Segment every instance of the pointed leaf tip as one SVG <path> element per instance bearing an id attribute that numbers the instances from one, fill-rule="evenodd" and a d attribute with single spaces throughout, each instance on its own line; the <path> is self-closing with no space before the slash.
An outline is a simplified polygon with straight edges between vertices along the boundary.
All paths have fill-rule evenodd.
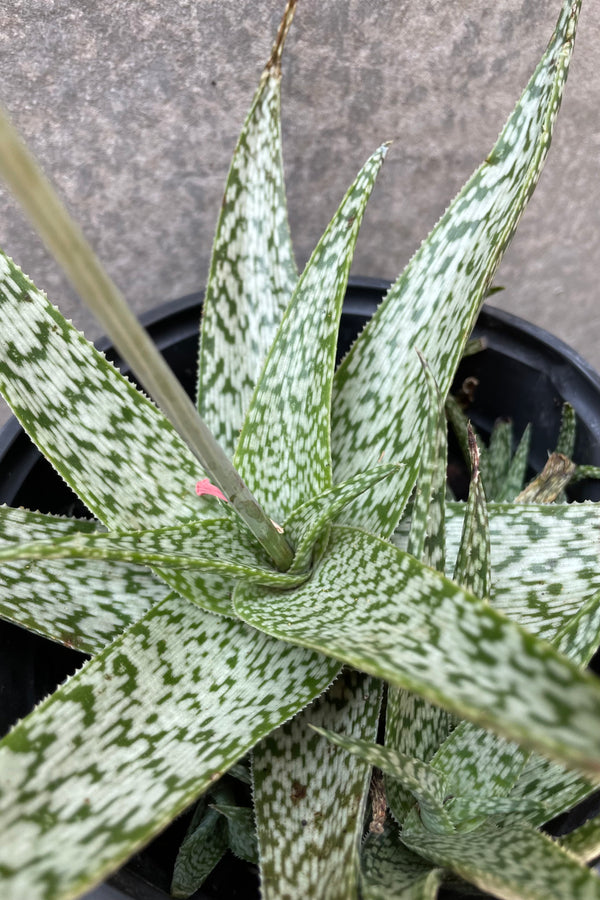
<path id="1" fill-rule="evenodd" d="M 279 27 L 269 60 L 265 68 L 266 73 L 280 76 L 281 72 L 281 61 L 285 42 L 296 11 L 297 0 L 288 0 Z"/>

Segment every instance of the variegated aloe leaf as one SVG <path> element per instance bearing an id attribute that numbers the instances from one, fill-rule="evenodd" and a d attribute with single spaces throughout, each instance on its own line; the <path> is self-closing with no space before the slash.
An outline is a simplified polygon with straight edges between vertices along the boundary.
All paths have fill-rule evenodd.
<path id="1" fill-rule="evenodd" d="M 574 39 L 580 0 L 566 0 L 553 36 L 526 89 L 491 153 L 471 178 L 389 292 L 385 300 L 336 373 L 333 404 L 332 437 L 334 478 L 341 481 L 358 468 L 372 466 L 383 454 L 386 461 L 401 459 L 408 464 L 404 500 L 408 499 L 417 474 L 419 453 L 425 426 L 423 399 L 425 394 L 416 347 L 429 362 L 442 395 L 446 394 L 482 301 L 502 255 L 511 238 L 539 176 L 546 157 L 565 82 Z M 375 511 L 374 524 L 382 520 L 381 510 Z"/>
<path id="2" fill-rule="evenodd" d="M 447 458 L 447 428 L 443 402 L 429 367 L 424 362 L 424 375 L 428 388 L 429 414 L 425 446 L 410 522 L 409 552 L 431 567 L 443 572 L 445 563 L 445 497 Z M 385 744 L 407 758 L 417 758 L 426 763 L 451 729 L 451 717 L 446 711 L 407 691 L 389 686 L 386 712 Z M 403 783 L 388 774 L 385 779 L 388 804 L 397 821 L 402 822 L 406 813 L 414 804 L 414 799 Z"/>
<path id="3" fill-rule="evenodd" d="M 220 814 L 227 822 L 228 846 L 238 858 L 254 864 L 258 864 L 258 854 L 256 830 L 253 809 L 249 807 L 219 802 L 211 804 L 212 808 Z"/>
<path id="4" fill-rule="evenodd" d="M 417 821 L 416 815 L 403 831 L 402 840 L 411 849 L 428 858 L 431 862 L 449 869 L 468 881 L 500 898 L 526 900 L 597 900 L 600 896 L 600 878 L 570 855 L 548 837 L 524 825 L 500 829 L 489 825 L 464 834 L 440 835 L 427 832 L 421 827 L 412 831 L 411 825 Z"/>
<path id="5" fill-rule="evenodd" d="M 510 463 L 506 477 L 504 481 L 499 488 L 496 499 L 501 502 L 513 500 L 523 488 L 527 471 L 532 432 L 531 425 L 528 424 L 523 432 L 521 438 Z"/>
<path id="6" fill-rule="evenodd" d="M 415 693 L 501 735 L 591 774 L 600 774 L 600 754 L 597 744 L 597 723 L 600 712 L 600 684 L 546 644 L 448 580 L 391 545 L 357 529 L 332 526 L 330 546 L 308 582 L 288 594 L 250 585 L 238 585 L 233 597 L 235 611 L 247 622 L 280 639 L 315 649 Z"/>
<path id="7" fill-rule="evenodd" d="M 528 761 L 528 755 L 522 748 L 479 730 L 469 723 L 462 723 L 439 749 L 432 762 L 448 776 L 453 794 L 483 798 L 507 794 L 515 786 Z M 561 629 L 545 633 L 559 649 L 580 666 L 586 665 L 600 642 L 600 611 L 599 594 L 594 594 L 575 615 L 567 616 Z M 538 593 L 541 589 L 538 578 L 544 570 L 544 561 L 536 541 L 531 544 L 531 558 L 529 562 L 533 576 L 538 582 Z M 552 767 L 549 771 L 549 786 L 558 791 L 564 775 L 561 769 L 557 774 Z M 541 809 L 530 809 L 538 823 L 552 817 L 542 804 Z M 523 575 L 524 561 L 517 558 L 515 579 Z M 580 798 L 582 786 L 576 781 L 573 796 L 573 802 Z M 568 787 L 573 779 L 567 775 L 565 806 L 569 806 Z M 554 569 L 555 559 L 551 554 L 547 561 Z M 571 515 L 559 514 L 560 519 L 570 519 Z M 522 523 L 531 532 L 531 521 Z M 510 553 L 510 547 L 504 547 L 505 552 Z M 554 809 L 552 815 L 562 810 Z M 572 535 L 568 527 L 569 541 Z M 553 539 L 560 536 L 553 533 Z M 582 787 L 585 794 L 587 785 Z"/>
<path id="8" fill-rule="evenodd" d="M 444 807 L 444 802 L 448 793 L 448 789 L 444 775 L 431 766 L 417 758 L 410 758 L 394 749 L 345 734 L 340 734 L 322 727 L 314 729 L 334 744 L 394 777 L 410 791 L 418 805 L 420 816 L 426 828 L 435 832 L 445 833 L 454 831 L 453 824 Z"/>
<path id="9" fill-rule="evenodd" d="M 513 743 L 506 741 L 491 733 L 478 728 L 469 722 L 461 722 L 440 747 L 431 760 L 431 764 L 444 775 L 447 781 L 449 795 L 483 800 L 490 797 L 499 798 L 507 795 L 516 783 L 529 757 L 529 752 Z"/>
<path id="10" fill-rule="evenodd" d="M 480 824 L 486 815 L 485 808 L 491 797 L 495 800 L 509 793 L 522 771 L 529 754 L 526 750 L 493 734 L 483 731 L 470 722 L 461 722 L 446 738 L 431 759 L 431 764 L 448 779 L 448 794 L 461 798 L 472 798 L 472 808 L 454 810 L 453 822 L 462 826 L 473 821 Z M 487 598 L 490 592 L 490 548 L 487 509 L 479 468 L 479 452 L 475 436 L 469 426 L 468 437 L 472 470 L 469 494 L 453 579 L 478 597 Z M 507 809 L 514 810 L 514 803 L 507 803 Z"/>
<path id="11" fill-rule="evenodd" d="M 596 592 L 586 601 L 578 612 L 567 620 L 552 639 L 552 643 L 566 656 L 576 662 L 581 668 L 588 665 L 600 645 L 600 592 Z"/>
<path id="12" fill-rule="evenodd" d="M 240 473 L 257 497 L 277 520 L 283 520 L 296 507 L 332 486 L 330 435 L 330 409 L 339 320 L 354 248 L 365 207 L 387 150 L 386 144 L 373 154 L 359 173 L 314 251 L 299 281 L 268 355 L 243 425 L 235 455 L 235 461 Z M 347 476 L 355 474 L 357 466 Z"/>
<path id="13" fill-rule="evenodd" d="M 532 797 L 543 801 L 545 813 L 532 811 L 526 817 L 533 824 L 538 825 L 567 810 L 597 790 L 597 785 L 574 773 L 533 754 L 528 761 L 512 792 L 513 798 L 527 801 Z M 565 654 L 582 666 L 587 665 L 593 654 L 600 644 L 600 594 L 596 593 L 575 615 L 568 619 L 552 638 L 553 643 Z"/>
<path id="14" fill-rule="evenodd" d="M 0 617 L 51 639 L 87 653 L 95 653 L 133 622 L 144 615 L 152 605 L 165 597 L 169 590 L 149 573 L 137 566 L 126 564 L 108 564 L 102 561 L 71 560 L 60 562 L 44 561 L 3 563 L 0 567 Z M 77 520 L 32 513 L 23 509 L 0 508 L 0 549 L 14 544 L 75 533 L 79 534 L 92 533 L 99 524 L 88 520 Z"/>
<path id="15" fill-rule="evenodd" d="M 319 897 L 325 900 L 349 900 L 358 896 L 359 854 L 371 767 L 335 749 L 310 726 L 324 723 L 372 741 L 376 736 L 382 689 L 375 680 L 358 672 L 344 671 L 328 691 L 294 719 L 274 732 L 255 749 L 253 758 L 254 796 L 259 842 L 262 894 L 266 899 Z"/>
<path id="16" fill-rule="evenodd" d="M 491 604 L 539 636 L 550 639 L 600 590 L 600 506 L 591 503 L 559 505 L 529 504 L 488 504 L 492 576 Z M 465 503 L 448 503 L 447 508 L 446 534 L 448 559 L 456 558 L 463 525 Z M 408 545 L 408 523 L 403 521 L 393 537 L 393 542 L 403 549 Z"/>
<path id="17" fill-rule="evenodd" d="M 399 840 L 393 828 L 389 827 L 381 835 L 369 835 L 363 847 L 361 884 L 363 900 L 436 900 L 438 889 L 442 879 L 442 870 L 433 866 L 406 848 Z"/>
<path id="18" fill-rule="evenodd" d="M 188 898 L 199 888 L 220 860 L 228 848 L 228 832 L 226 819 L 216 810 L 209 807 L 205 800 L 201 798 L 176 858 L 170 889 L 171 895 L 176 898 Z"/>
<path id="19" fill-rule="evenodd" d="M 531 825 L 539 826 L 569 809 L 598 790 L 598 784 L 574 771 L 536 755 L 532 754 L 524 767 L 523 771 L 511 792 L 511 798 L 518 800 L 533 800 L 542 804 L 544 812 L 533 811 L 524 816 Z"/>
<path id="20" fill-rule="evenodd" d="M 485 599 L 489 598 L 491 581 L 490 560 L 490 539 L 486 500 L 479 468 L 479 451 L 474 434 L 469 429 L 469 443 L 471 459 L 471 476 L 468 500 L 454 572 L 453 579 L 476 596 Z"/>
<path id="21" fill-rule="evenodd" d="M 600 816 L 596 816 L 586 822 L 581 826 L 560 840 L 561 845 L 569 852 L 574 855 L 583 862 L 590 862 L 600 856 Z"/>
<path id="22" fill-rule="evenodd" d="M 401 475 L 401 467 L 392 465 L 380 465 L 366 472 L 359 474 L 340 484 L 334 486 L 295 509 L 285 523 L 285 532 L 295 549 L 294 560 L 287 574 L 291 575 L 306 569 L 315 551 L 315 546 L 327 536 L 329 526 L 339 515 L 344 508 L 363 492 L 371 489 L 381 481 L 385 481 L 390 491 L 394 491 L 396 479 Z"/>
<path id="23" fill-rule="evenodd" d="M 427 421 L 427 427 L 412 511 L 408 552 L 426 564 L 443 573 L 445 566 L 445 505 L 447 454 L 447 428 L 443 401 L 430 368 L 423 358 L 423 373 L 427 388 L 429 415 Z"/>
<path id="24" fill-rule="evenodd" d="M 225 450 L 232 456 L 253 391 L 268 351 L 297 281 L 297 276 L 287 218 L 281 147 L 280 108 L 281 54 L 295 6 L 295 1 L 288 3 L 280 31 L 237 144 L 229 172 L 215 238 L 204 304 L 198 372 L 198 406 L 201 414 Z"/>
<path id="25" fill-rule="evenodd" d="M 492 430 L 488 446 L 488 455 L 492 479 L 493 489 L 488 499 L 497 499 L 502 485 L 507 479 L 512 457 L 513 427 L 511 420 L 501 420 L 496 421 Z"/>
<path id="26" fill-rule="evenodd" d="M 165 417 L 86 340 L 31 283 L 7 256 L 0 253 L 0 390 L 31 438 L 92 512 L 109 527 L 131 529 L 171 524 L 214 514 L 216 501 L 195 496 L 194 486 L 200 474 L 198 464 Z"/>
<path id="27" fill-rule="evenodd" d="M 15 543 L 0 548 L 0 563 L 13 560 L 74 559 L 93 559 L 132 563 L 141 566 L 199 569 L 233 578 L 246 578 L 270 584 L 289 585 L 298 582 L 298 576 L 289 576 L 274 569 L 251 534 L 233 517 L 220 517 L 168 528 L 129 532 L 99 532 L 88 534 L 80 533 L 25 544 Z"/>
<path id="28" fill-rule="evenodd" d="M 569 458 L 573 457 L 575 447 L 576 427 L 576 416 L 575 411 L 569 403 L 564 403 L 562 409 L 561 424 L 556 446 L 554 452 L 561 454 Z"/>
<path id="29" fill-rule="evenodd" d="M 386 712 L 385 744 L 408 758 L 416 758 L 427 763 L 448 735 L 451 729 L 452 718 L 446 711 L 415 694 L 408 691 L 390 687 L 388 691 L 388 702 Z M 392 814 L 398 823 L 402 823 L 409 810 L 414 804 L 414 799 L 400 781 L 389 776 L 385 779 L 387 799 Z"/>
<path id="30" fill-rule="evenodd" d="M 298 711 L 326 687 L 338 671 L 339 663 L 280 642 L 275 643 L 241 623 L 212 615 L 173 595 L 155 606 L 146 616 L 90 661 L 0 742 L 0 866 L 3 900 L 57 900 L 75 896 L 104 877 L 169 822 L 261 738 Z"/>
<path id="31" fill-rule="evenodd" d="M 461 407 L 457 399 L 452 394 L 448 394 L 445 403 L 445 409 L 448 422 L 458 442 L 465 464 L 470 467 L 470 455 L 468 433 L 469 425 L 476 439 L 480 457 L 479 462 L 481 475 L 488 500 L 493 500 L 492 481 L 493 480 L 487 447 Z"/>

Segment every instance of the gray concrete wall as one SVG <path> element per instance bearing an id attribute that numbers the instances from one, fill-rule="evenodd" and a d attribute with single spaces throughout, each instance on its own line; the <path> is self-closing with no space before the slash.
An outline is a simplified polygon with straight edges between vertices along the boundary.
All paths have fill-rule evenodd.
<path id="1" fill-rule="evenodd" d="M 204 286 L 213 232 L 231 152 L 271 44 L 284 3 L 280 0 L 4 0 L 0 5 L 0 95 L 111 273 L 138 311 Z M 299 264 L 303 264 L 360 164 L 383 139 L 395 139 L 365 220 L 353 272 L 394 278 L 470 173 L 488 151 L 543 50 L 561 5 L 555 0 L 300 0 L 284 61 L 283 123 L 291 225 Z M 496 280 L 507 289 L 493 301 L 559 334 L 600 369 L 600 311 L 596 293 L 600 260 L 600 4 L 585 0 L 574 60 L 548 166 Z M 93 338 L 99 332 L 6 193 L 0 191 L 0 243 L 68 315 Z"/>

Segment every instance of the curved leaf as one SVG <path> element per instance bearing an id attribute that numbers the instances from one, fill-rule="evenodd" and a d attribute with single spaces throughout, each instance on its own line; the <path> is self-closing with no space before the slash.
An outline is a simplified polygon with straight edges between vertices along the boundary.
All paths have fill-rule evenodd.
<path id="1" fill-rule="evenodd" d="M 177 815 L 253 745 L 325 689 L 339 669 L 339 664 L 312 653 L 270 640 L 241 623 L 208 614 L 186 601 L 171 595 L 92 660 L 0 741 L 0 870 L 3 900 L 59 900 L 72 897 L 101 880 Z"/>
<path id="2" fill-rule="evenodd" d="M 568 69 L 581 0 L 566 0 L 549 46 L 491 153 L 462 190 L 392 288 L 338 370 L 334 385 L 332 441 L 335 480 L 343 480 L 353 471 L 373 465 L 384 451 L 386 461 L 400 459 L 407 463 L 404 499 L 406 503 L 414 484 L 425 424 L 424 390 L 416 348 L 427 358 L 442 395 L 446 395 L 472 326 L 503 253 L 511 239 L 546 159 Z M 382 513 L 374 511 L 372 531 L 377 529 Z"/>
<path id="3" fill-rule="evenodd" d="M 234 594 L 234 610 L 247 622 L 275 637 L 323 652 L 400 687 L 404 687 L 490 730 L 596 776 L 600 773 L 597 724 L 600 719 L 600 682 L 577 668 L 554 649 L 413 558 L 389 544 L 359 530 L 333 526 L 330 546 L 308 582 L 288 593 L 239 584 Z"/>

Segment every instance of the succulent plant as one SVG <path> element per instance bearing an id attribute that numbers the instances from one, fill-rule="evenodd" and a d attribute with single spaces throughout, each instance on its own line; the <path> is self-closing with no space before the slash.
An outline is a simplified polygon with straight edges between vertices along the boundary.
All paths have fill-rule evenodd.
<path id="1" fill-rule="evenodd" d="M 593 792 L 600 773 L 600 685 L 585 668 L 600 639 L 599 508 L 594 504 L 540 503 L 539 484 L 520 497 L 526 445 L 511 462 L 507 438 L 498 432 L 483 464 L 500 502 L 485 502 L 477 440 L 470 432 L 471 487 L 468 503 L 446 502 L 446 397 L 476 316 L 544 164 L 568 69 L 581 0 L 565 1 L 551 42 L 496 144 L 410 262 L 336 371 L 337 325 L 360 221 L 388 145 L 381 146 L 361 169 L 300 277 L 295 268 L 286 214 L 279 117 L 281 54 L 296 2 L 290 0 L 233 158 L 217 229 L 201 327 L 197 410 L 175 382 L 6 120 L 0 132 L 0 168 L 76 286 L 158 405 L 146 398 L 74 329 L 5 255 L 0 256 L 0 388 L 30 436 L 88 508 L 91 520 L 0 508 L 0 616 L 92 656 L 0 742 L 0 893 L 5 900 L 74 898 L 102 880 L 201 796 L 176 864 L 174 896 L 189 896 L 228 847 L 247 859 L 258 859 L 265 898 L 432 898 L 443 881 L 472 885 L 506 898 L 600 898 L 600 879 L 584 864 L 600 850 L 600 825 L 595 818 L 560 842 L 545 836 L 538 827 Z M 237 784 L 252 782 L 252 809 L 237 804 Z M 570 435 L 569 414 L 557 450 L 565 459 Z M 555 497 L 574 473 L 566 466 Z"/>

